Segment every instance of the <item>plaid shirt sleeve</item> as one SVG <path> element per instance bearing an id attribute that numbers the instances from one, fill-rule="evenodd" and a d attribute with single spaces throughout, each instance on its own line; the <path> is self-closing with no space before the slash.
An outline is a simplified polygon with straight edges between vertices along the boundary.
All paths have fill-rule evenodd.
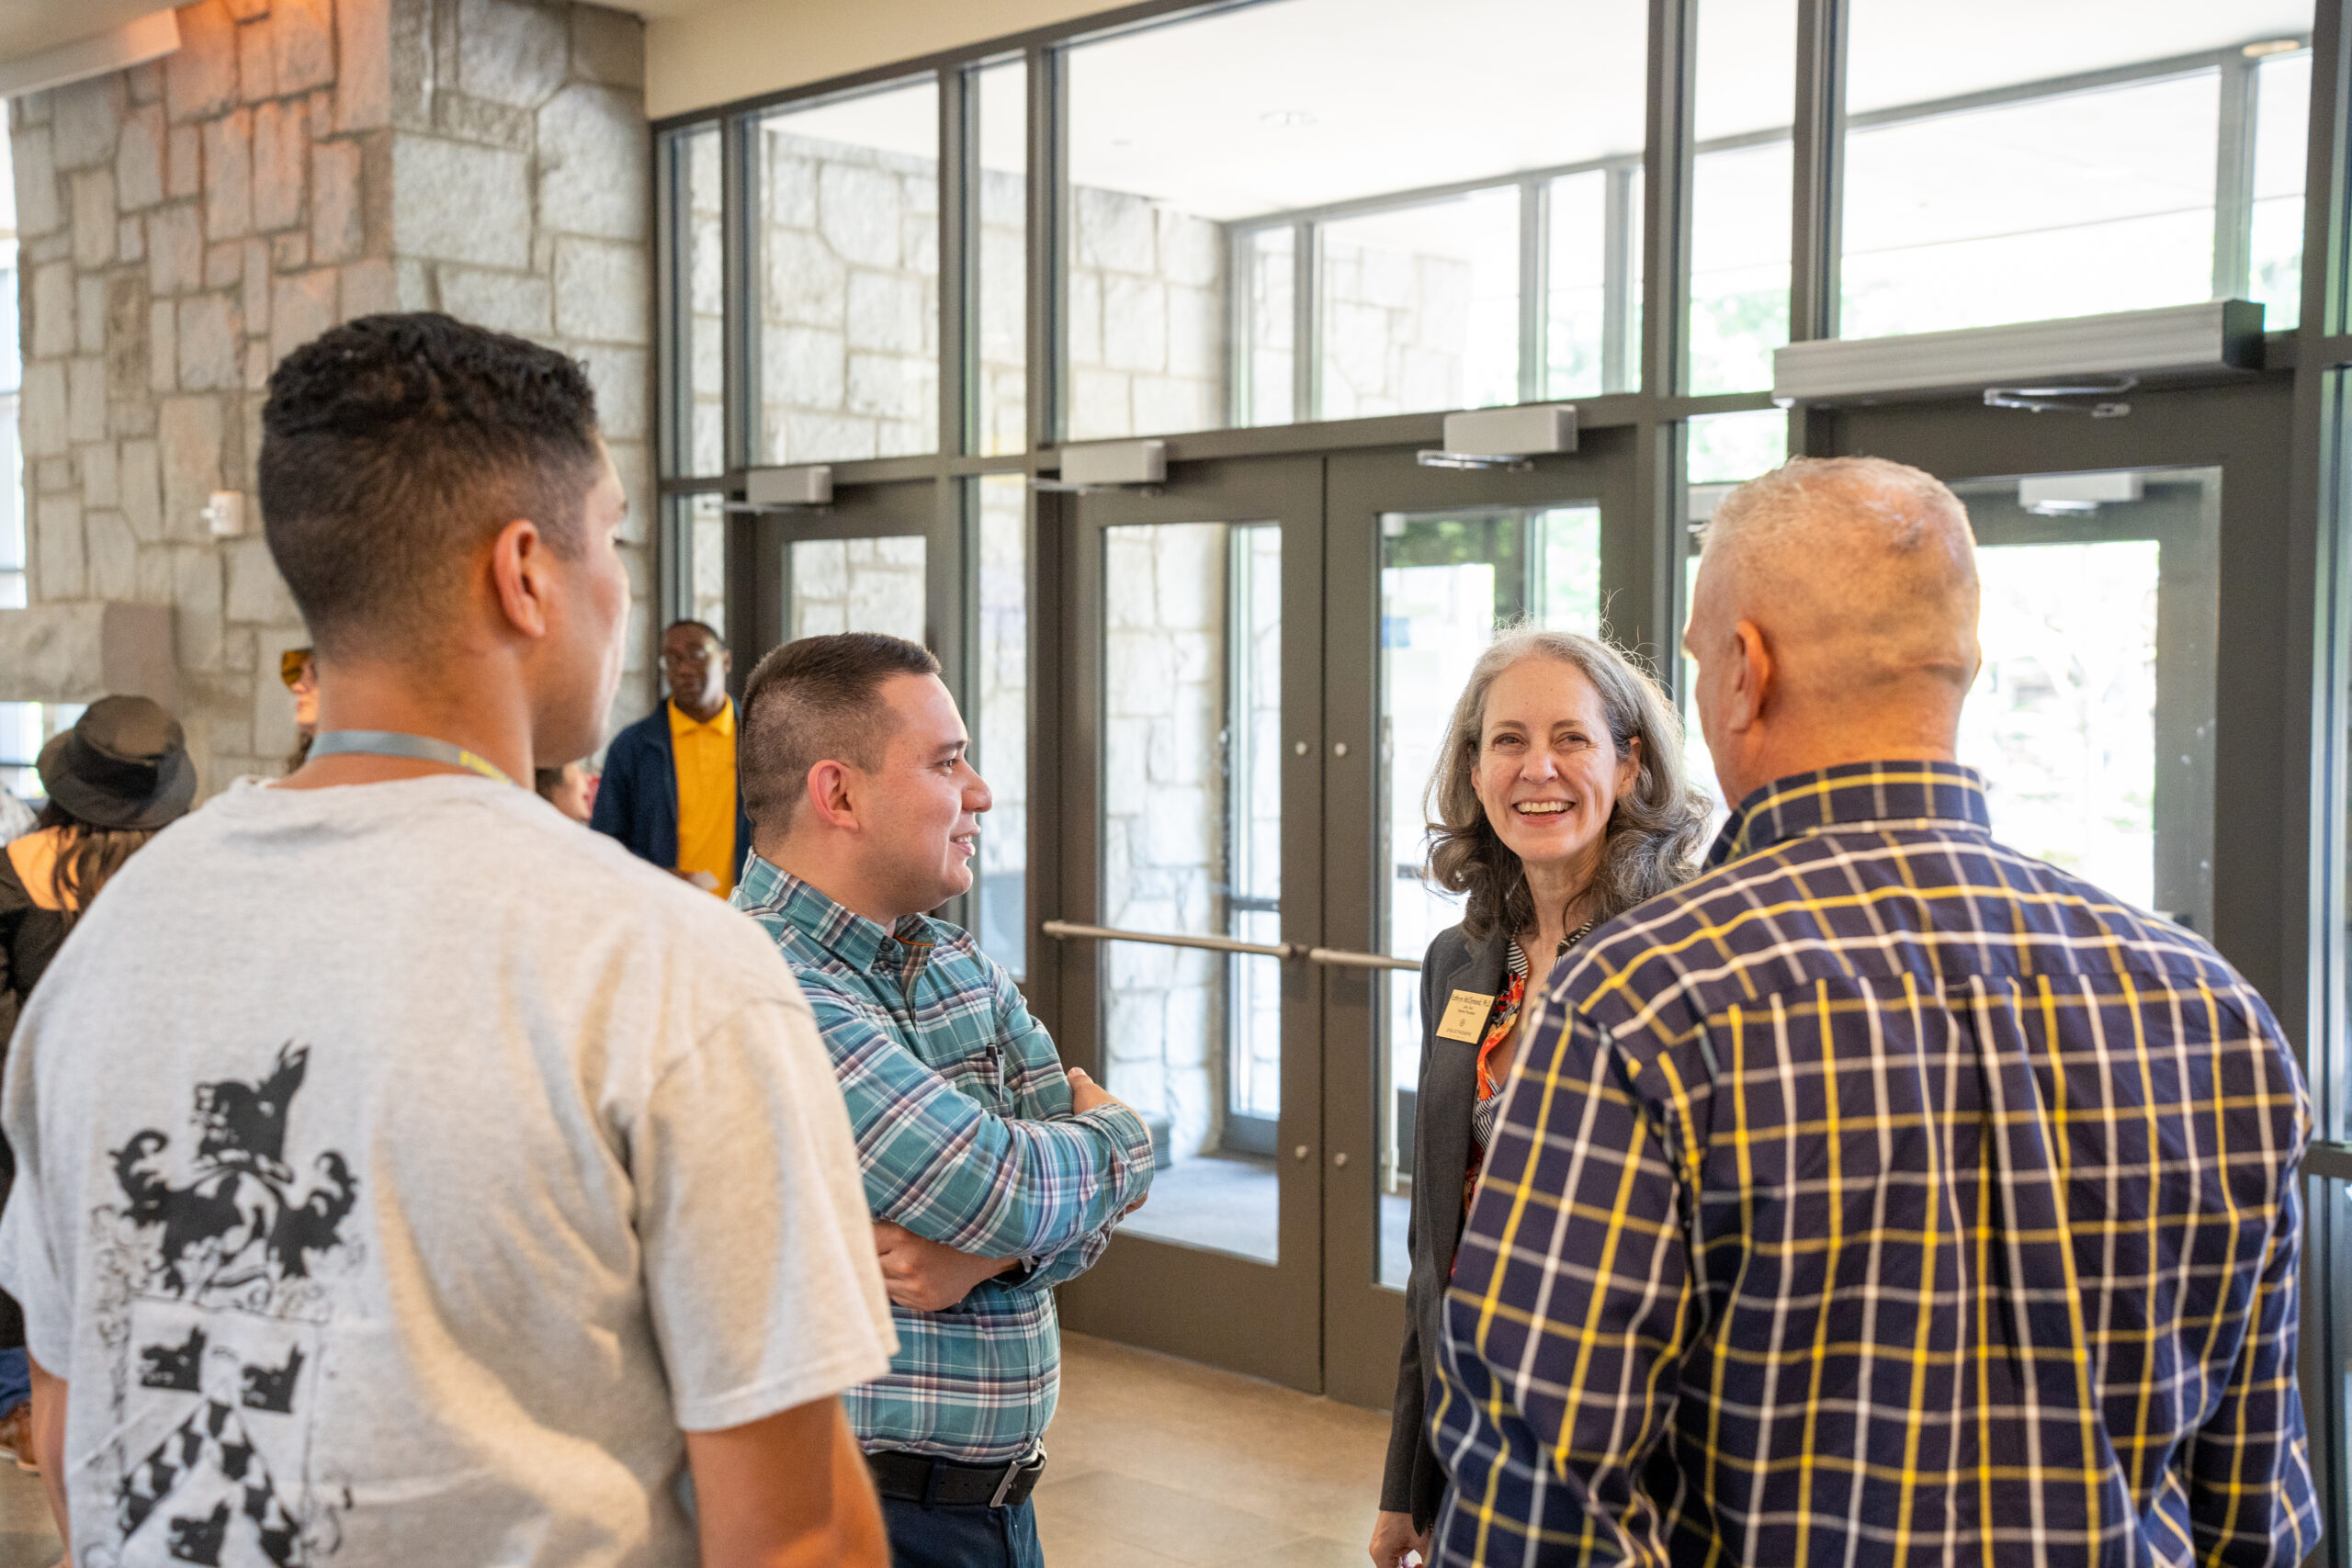
<path id="1" fill-rule="evenodd" d="M 1453 1505 L 1440 1522 L 1435 1559 L 1445 1565 L 1544 1560 L 1555 1551 L 1576 1562 L 1665 1563 L 1668 1551 L 1639 1472 L 1671 1416 L 1679 1369 L 1697 1330 L 1692 1265 L 1685 1225 L 1690 1208 L 1675 1130 L 1660 1126 L 1630 1090 L 1629 1063 L 1588 1020 L 1573 1017 L 1543 1044 L 1544 1019 L 1530 1024 L 1534 1043 L 1515 1075 L 1455 1264 L 1438 1402 L 1430 1418 L 1437 1449 L 1453 1479 Z"/>
<path id="2" fill-rule="evenodd" d="M 1001 968 L 994 975 L 1001 1037 L 1007 1041 L 1006 1058 L 1014 1076 L 1011 1087 L 1019 1117 L 1035 1122 L 1072 1117 L 1069 1083 L 1048 1034 L 1027 1009 L 1016 985 Z M 1089 1270 L 1102 1254 L 1126 1208 L 1114 1206 L 1102 1222 L 1049 1255 L 1034 1258 L 1022 1283 L 1041 1288 L 1061 1284 Z M 1138 1161 L 1142 1168 L 1138 1195 L 1149 1182 L 1151 1156 L 1148 1132 L 1131 1111 L 1115 1105 L 1095 1114 L 1122 1124 L 1123 1167 L 1132 1170 Z"/>
<path id="3" fill-rule="evenodd" d="M 2247 1310 L 2248 1331 L 2213 1415 L 2199 1428 L 2182 1466 L 2189 1489 L 2188 1514 L 2198 1562 L 2216 1567 L 2242 1564 L 2262 1568 L 2301 1559 L 2318 1545 L 2320 1530 L 2312 1492 L 2297 1375 L 2296 1340 L 2301 1219 L 2298 1179 L 2284 1182 L 2267 1259 Z"/>
<path id="4" fill-rule="evenodd" d="M 1146 1189 L 1150 1170 L 1149 1141 L 1138 1117 L 1123 1107 L 1108 1106 L 1081 1116 L 1069 1116 L 1067 1084 L 1061 1089 L 1061 1115 L 1046 1121 L 993 1115 L 902 1046 L 873 1007 L 804 978 L 803 984 L 837 1072 L 858 1146 L 869 1205 L 874 1214 L 957 1250 L 979 1256 L 1050 1258 L 1107 1226 Z"/>

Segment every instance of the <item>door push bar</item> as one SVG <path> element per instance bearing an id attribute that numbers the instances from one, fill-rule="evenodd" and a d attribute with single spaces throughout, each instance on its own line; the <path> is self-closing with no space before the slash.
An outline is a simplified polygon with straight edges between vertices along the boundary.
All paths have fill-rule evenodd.
<path id="1" fill-rule="evenodd" d="M 1055 919 L 1043 922 L 1040 929 L 1045 935 L 1064 940 L 1125 941 L 1309 962 L 1339 967 L 1418 971 L 1422 967 L 1419 961 L 1365 953 L 1287 942 L 1265 944 L 1216 936 L 1139 931 L 1081 924 Z"/>

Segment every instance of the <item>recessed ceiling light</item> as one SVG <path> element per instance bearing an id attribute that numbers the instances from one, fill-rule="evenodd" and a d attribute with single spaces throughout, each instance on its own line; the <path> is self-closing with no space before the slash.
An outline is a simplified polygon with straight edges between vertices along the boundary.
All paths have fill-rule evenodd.
<path id="1" fill-rule="evenodd" d="M 1308 111 L 1295 108 L 1283 108 L 1266 111 L 1261 118 L 1263 123 L 1280 127 L 1292 128 L 1308 126 L 1317 123 L 1317 117 Z"/>
<path id="2" fill-rule="evenodd" d="M 2242 48 L 2242 54 L 2246 58 L 2256 59 L 2267 56 L 2298 51 L 2305 47 L 2299 39 L 2282 39 L 2248 43 Z"/>

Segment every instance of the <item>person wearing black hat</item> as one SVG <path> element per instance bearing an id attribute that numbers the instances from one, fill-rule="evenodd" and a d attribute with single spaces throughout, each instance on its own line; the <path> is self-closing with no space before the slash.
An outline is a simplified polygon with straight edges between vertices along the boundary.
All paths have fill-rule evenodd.
<path id="1" fill-rule="evenodd" d="M 159 705 L 144 697 L 115 695 L 91 705 L 74 727 L 51 739 L 39 756 L 38 772 L 50 800 L 33 831 L 8 843 L 0 856 L 0 1056 L 4 1054 L 24 1004 L 80 914 L 129 857 L 191 807 L 197 778 L 179 724 Z M 29 1384 L 21 1312 L 14 1299 L 0 1294 L 0 1448 L 27 1471 L 33 1470 L 28 1429 Z M 13 1155 L 0 1140 L 0 1204 L 4 1204 L 16 1173 Z"/>

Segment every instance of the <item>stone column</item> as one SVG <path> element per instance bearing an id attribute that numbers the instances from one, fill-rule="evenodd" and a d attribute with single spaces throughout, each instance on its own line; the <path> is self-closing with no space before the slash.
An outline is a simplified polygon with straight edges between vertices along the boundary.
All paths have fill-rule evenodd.
<path id="1" fill-rule="evenodd" d="M 130 603 L 172 606 L 179 706 L 208 795 L 239 773 L 269 772 L 292 743 L 290 703 L 276 677 L 278 652 L 308 637 L 267 554 L 251 502 L 264 387 L 279 357 L 339 321 L 381 310 L 432 308 L 550 343 L 587 362 L 633 508 L 627 549 L 638 593 L 622 716 L 650 705 L 650 333 L 649 142 L 642 109 L 640 23 L 597 6 L 510 0 L 207 0 L 179 8 L 182 48 L 162 61 L 16 100 L 10 109 L 21 254 L 22 415 L 32 604 Z M 199 515 L 211 491 L 244 491 L 253 529 L 242 538 L 213 538 Z"/>

